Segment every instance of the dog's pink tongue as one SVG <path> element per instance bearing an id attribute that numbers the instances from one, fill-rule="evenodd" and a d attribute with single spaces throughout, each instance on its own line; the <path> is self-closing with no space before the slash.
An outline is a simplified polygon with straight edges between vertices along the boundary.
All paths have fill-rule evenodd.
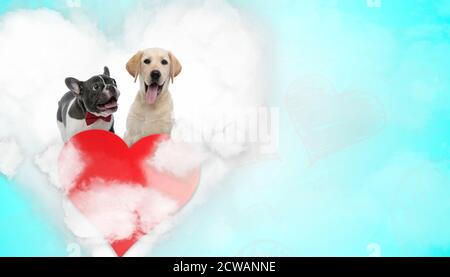
<path id="1" fill-rule="evenodd" d="M 146 93 L 146 97 L 147 101 L 149 104 L 153 104 L 155 102 L 157 95 L 158 89 L 158 85 L 154 84 L 153 84 L 149 86 Z"/>

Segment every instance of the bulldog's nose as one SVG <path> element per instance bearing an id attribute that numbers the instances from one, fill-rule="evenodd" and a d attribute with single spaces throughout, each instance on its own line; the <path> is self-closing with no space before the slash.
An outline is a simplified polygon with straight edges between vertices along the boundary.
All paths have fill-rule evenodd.
<path id="1" fill-rule="evenodd" d="M 112 86 L 108 86 L 107 88 L 111 93 L 115 93 L 116 91 L 116 89 Z"/>
<path id="2" fill-rule="evenodd" d="M 113 86 L 109 85 L 108 87 L 107 85 L 107 91 L 108 91 L 110 96 L 113 97 L 118 97 L 119 93 L 119 91 Z"/>
<path id="3" fill-rule="evenodd" d="M 153 81 L 154 80 L 158 80 L 161 76 L 161 72 L 158 70 L 153 70 L 150 75 Z"/>

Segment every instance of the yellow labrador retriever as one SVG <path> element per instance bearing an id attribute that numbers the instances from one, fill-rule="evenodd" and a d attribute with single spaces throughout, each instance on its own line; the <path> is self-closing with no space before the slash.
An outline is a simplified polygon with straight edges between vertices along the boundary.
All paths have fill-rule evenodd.
<path id="1" fill-rule="evenodd" d="M 182 68 L 180 63 L 176 57 L 169 51 L 158 48 L 151 48 L 137 52 L 128 62 L 126 68 L 130 75 L 135 78 L 135 83 L 139 76 L 140 88 L 132 105 L 129 112 L 126 124 L 126 132 L 124 136 L 125 142 L 130 146 L 146 136 L 162 133 L 170 134 L 172 127 L 172 116 L 173 104 L 172 99 L 168 90 L 169 84 L 180 73 Z"/>

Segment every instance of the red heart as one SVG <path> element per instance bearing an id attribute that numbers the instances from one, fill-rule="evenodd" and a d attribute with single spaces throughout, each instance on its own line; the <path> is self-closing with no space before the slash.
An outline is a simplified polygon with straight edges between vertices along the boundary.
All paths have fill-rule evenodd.
<path id="1" fill-rule="evenodd" d="M 101 222 L 114 222 L 115 226 L 129 226 L 129 218 L 125 217 L 121 223 L 122 209 L 129 209 L 126 214 L 133 216 L 134 228 L 128 237 L 119 239 L 115 237 L 106 237 L 118 256 L 123 256 L 128 249 L 142 236 L 168 216 L 178 210 L 187 203 L 195 191 L 199 180 L 200 170 L 196 169 L 182 178 L 166 172 L 159 171 L 147 162 L 155 153 L 160 142 L 167 140 L 169 136 L 160 134 L 146 137 L 129 148 L 121 138 L 109 132 L 98 130 L 93 130 L 81 133 L 71 138 L 61 152 L 58 165 L 60 176 L 69 198 L 76 207 L 101 231 L 107 232 Z M 113 193 L 118 192 L 130 192 L 131 197 L 146 195 L 158 195 L 159 198 L 153 198 L 139 199 L 139 205 L 135 207 L 132 199 L 128 202 L 126 193 Z M 173 204 L 164 215 L 166 209 L 152 206 L 161 203 L 154 201 L 148 201 L 148 199 L 161 199 Z M 100 217 L 96 213 L 96 207 L 102 208 L 102 201 L 114 206 Z M 143 218 L 151 218 L 144 223 Z"/>

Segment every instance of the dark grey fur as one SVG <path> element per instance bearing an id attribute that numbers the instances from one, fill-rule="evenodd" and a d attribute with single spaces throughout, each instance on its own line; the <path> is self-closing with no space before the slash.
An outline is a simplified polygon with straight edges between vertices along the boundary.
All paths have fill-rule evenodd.
<path id="1" fill-rule="evenodd" d="M 70 91 L 64 94 L 64 95 L 58 103 L 57 120 L 66 126 L 67 123 L 66 114 L 75 119 L 81 120 L 85 118 L 87 112 L 96 113 L 101 113 L 97 106 L 107 103 L 112 98 L 109 98 L 102 92 L 105 88 L 105 83 L 109 90 L 112 90 L 118 98 L 116 83 L 114 79 L 110 77 L 109 69 L 105 66 L 103 74 L 94 76 L 85 82 L 70 77 L 65 80 L 66 84 Z M 96 90 L 92 89 L 95 85 L 99 88 Z M 114 132 L 114 126 L 112 126 L 110 131 Z M 69 104 L 76 98 L 72 105 Z"/>

